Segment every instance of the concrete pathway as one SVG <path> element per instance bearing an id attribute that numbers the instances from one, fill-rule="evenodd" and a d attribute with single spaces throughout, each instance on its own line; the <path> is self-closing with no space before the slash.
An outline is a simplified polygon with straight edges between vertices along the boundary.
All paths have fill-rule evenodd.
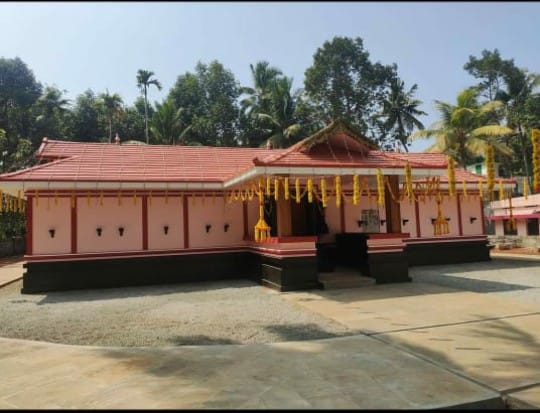
<path id="1" fill-rule="evenodd" d="M 438 285 L 414 282 L 410 284 L 378 285 L 360 289 L 287 293 L 285 298 L 352 328 L 358 329 L 369 336 L 400 350 L 406 351 L 449 371 L 483 385 L 507 397 L 513 396 L 514 405 L 520 402 L 540 407 L 540 377 L 540 302 L 524 302 L 513 297 L 501 296 L 499 292 L 491 294 L 458 290 Z M 521 270 L 535 273 L 540 281 L 540 266 L 535 268 L 522 268 Z M 454 266 L 452 278 L 458 275 Z M 441 265 L 438 271 L 445 272 Z M 486 274 L 476 274 L 481 277 Z"/>
<path id="2" fill-rule="evenodd" d="M 540 407 L 540 301 L 505 295 L 531 291 L 539 295 L 540 264 L 514 265 L 504 262 L 499 270 L 489 264 L 480 265 L 442 266 L 412 270 L 413 283 L 366 286 L 350 289 L 282 293 L 281 297 L 363 333 L 355 336 L 306 342 L 292 342 L 272 344 L 195 346 L 146 348 L 118 348 L 73 346 L 0 338 L 0 409 L 25 408 L 66 408 L 89 409 L 125 408 L 249 408 L 266 409 L 305 408 L 402 409 L 452 407 L 503 408 L 503 399 L 511 408 Z M 449 279 L 454 287 L 465 281 L 464 285 L 487 288 L 487 292 L 464 291 L 444 284 Z M 440 281 L 431 278 L 433 273 L 440 274 Z M 430 283 L 414 280 L 429 279 Z"/>
<path id="3" fill-rule="evenodd" d="M 21 257 L 14 257 L 12 258 L 4 258 L 0 259 L 0 288 L 22 278 L 23 270 L 22 264 L 26 261 Z"/>
<path id="4" fill-rule="evenodd" d="M 189 346 L 169 348 L 115 348 L 72 346 L 0 338 L 0 408 L 40 408 L 113 409 L 208 408 L 273 409 L 298 408 L 404 409 L 464 406 L 503 407 L 498 393 L 438 367 L 431 363 L 365 336 L 350 337 L 306 342 L 292 342 L 263 345 L 235 345 Z"/>

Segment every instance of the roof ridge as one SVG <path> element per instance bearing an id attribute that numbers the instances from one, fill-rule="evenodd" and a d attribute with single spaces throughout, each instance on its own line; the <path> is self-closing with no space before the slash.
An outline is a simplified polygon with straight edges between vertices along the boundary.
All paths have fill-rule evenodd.
<path id="1" fill-rule="evenodd" d="M 40 164 L 27 168 L 20 170 L 2 174 L 0 174 L 0 182 L 4 178 L 16 176 L 25 173 L 32 172 L 36 170 L 43 169 L 50 166 L 56 165 L 60 163 L 66 162 L 75 158 L 79 157 L 81 155 L 74 155 L 58 159 L 53 161 Z"/>

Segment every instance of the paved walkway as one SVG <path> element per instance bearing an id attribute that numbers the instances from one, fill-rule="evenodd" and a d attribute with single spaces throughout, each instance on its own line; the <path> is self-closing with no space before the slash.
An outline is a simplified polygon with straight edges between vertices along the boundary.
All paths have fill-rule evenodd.
<path id="1" fill-rule="evenodd" d="M 503 408 L 503 399 L 512 407 L 540 407 L 540 302 L 505 295 L 505 289 L 539 291 L 540 264 L 494 263 L 445 266 L 411 269 L 413 283 L 367 286 L 353 289 L 282 293 L 284 299 L 348 326 L 359 329 L 363 334 L 349 337 L 305 342 L 247 345 L 188 346 L 164 348 L 116 348 L 73 346 L 0 338 L 0 408 L 260 408 L 319 408 L 404 409 L 467 406 Z M 456 285 L 458 279 L 489 287 L 486 292 L 465 291 Z M 450 278 L 455 288 L 444 285 Z M 517 283 L 503 277 L 516 277 Z"/>
<path id="2" fill-rule="evenodd" d="M 0 258 L 0 287 L 4 286 L 18 280 L 22 278 L 23 270 L 22 264 L 26 261 L 21 257 L 15 257 L 11 258 Z"/>

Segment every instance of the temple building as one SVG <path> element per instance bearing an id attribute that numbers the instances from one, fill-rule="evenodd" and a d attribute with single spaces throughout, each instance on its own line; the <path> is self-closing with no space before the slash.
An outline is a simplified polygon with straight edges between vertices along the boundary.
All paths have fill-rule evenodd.
<path id="1" fill-rule="evenodd" d="M 66 289 L 106 287 L 234 278 L 248 278 L 281 291 L 320 288 L 319 273 L 333 270 L 336 266 L 346 266 L 381 283 L 410 281 L 408 266 L 415 265 L 466 262 L 489 260 L 489 251 L 484 228 L 483 199 L 487 185 L 484 177 L 456 168 L 444 154 L 384 152 L 344 122 L 334 121 L 319 132 L 285 149 L 226 147 L 139 145 L 120 143 L 83 143 L 44 139 L 37 153 L 38 165 L 27 169 L 0 175 L 3 208 L 25 209 L 27 218 L 26 259 L 22 293 L 31 293 Z M 512 180 L 504 180 L 501 185 L 512 189 Z"/>

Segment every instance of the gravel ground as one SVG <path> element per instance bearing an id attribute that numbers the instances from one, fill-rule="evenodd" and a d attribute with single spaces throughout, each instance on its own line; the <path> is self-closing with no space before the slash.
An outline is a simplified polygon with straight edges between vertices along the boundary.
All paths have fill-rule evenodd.
<path id="1" fill-rule="evenodd" d="M 18 281 L 0 289 L 0 336 L 81 345 L 126 346 L 154 346 L 265 343 L 285 341 L 308 340 L 348 335 L 357 333 L 338 323 L 313 313 L 285 300 L 276 292 L 244 280 L 234 281 L 72 291 L 31 295 L 21 294 L 22 281 Z"/>

